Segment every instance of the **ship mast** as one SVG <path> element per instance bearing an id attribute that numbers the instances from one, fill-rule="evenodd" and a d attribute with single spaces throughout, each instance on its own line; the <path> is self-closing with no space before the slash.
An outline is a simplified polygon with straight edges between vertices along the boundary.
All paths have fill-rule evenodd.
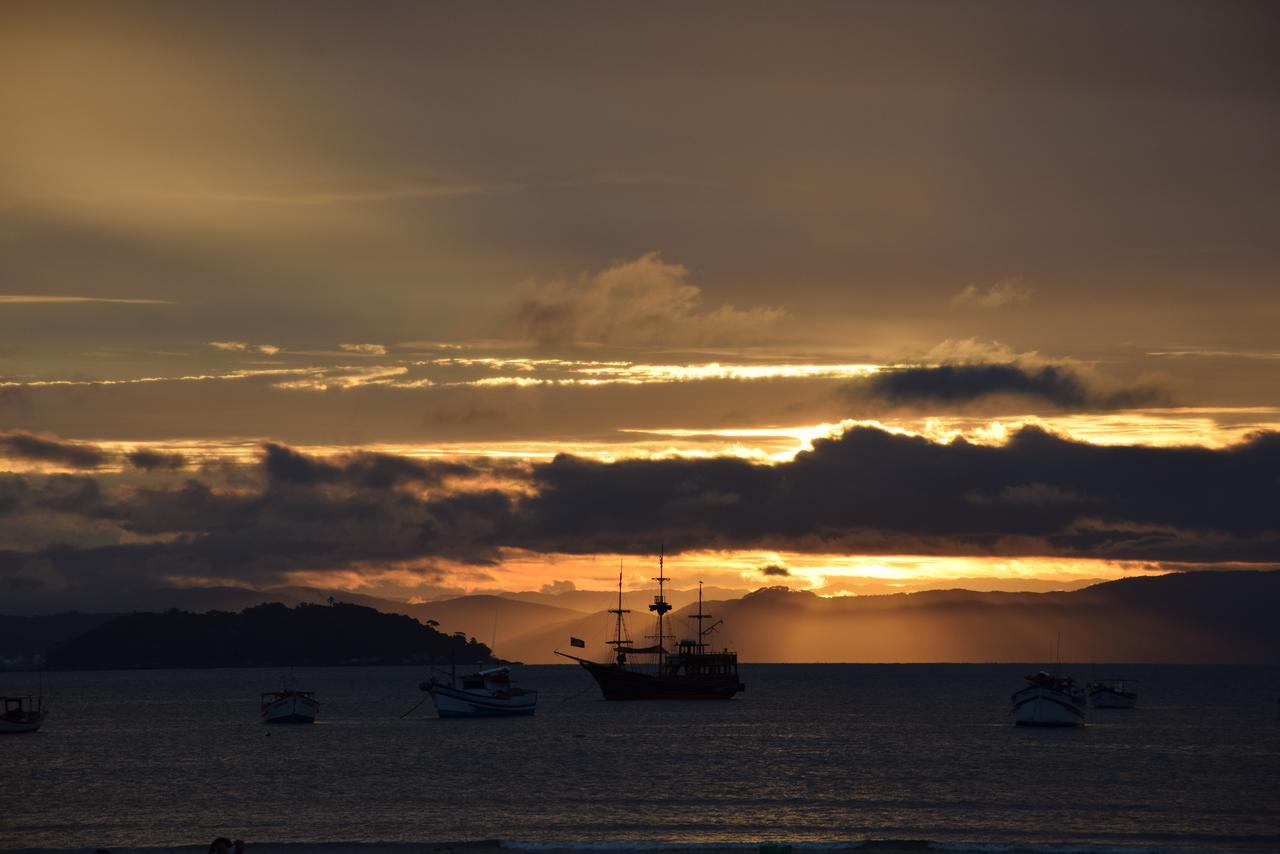
<path id="1" fill-rule="evenodd" d="M 661 675 L 665 658 L 664 637 L 664 615 L 672 609 L 665 599 L 664 584 L 667 579 L 664 573 L 664 561 L 665 543 L 660 547 L 659 576 L 655 579 L 659 585 L 659 592 L 653 603 L 649 605 L 649 610 L 657 613 L 657 650 L 658 671 Z"/>
<path id="2" fill-rule="evenodd" d="M 608 613 L 616 615 L 615 638 L 607 643 L 614 646 L 616 661 L 619 666 L 625 665 L 626 653 L 621 650 L 624 644 L 630 645 L 629 639 L 624 640 L 625 626 L 623 615 L 631 612 L 623 607 L 623 575 L 620 562 L 620 567 L 618 587 L 618 601 L 617 608 L 608 610 Z"/>
<path id="3" fill-rule="evenodd" d="M 699 654 L 703 654 L 707 645 L 705 641 L 705 635 L 709 633 L 714 627 L 704 628 L 704 621 L 710 619 L 712 615 L 703 612 L 703 600 L 702 591 L 703 583 L 700 579 L 698 591 L 698 608 L 697 613 L 688 615 L 690 619 L 694 619 L 698 621 L 697 626 L 697 640 L 696 649 Z"/>

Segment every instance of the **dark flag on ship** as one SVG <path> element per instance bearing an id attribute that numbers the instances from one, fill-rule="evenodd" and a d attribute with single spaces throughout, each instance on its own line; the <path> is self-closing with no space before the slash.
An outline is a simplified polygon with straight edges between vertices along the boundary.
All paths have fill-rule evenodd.
<path id="1" fill-rule="evenodd" d="M 571 647 L 585 648 L 585 642 L 581 639 L 570 636 L 570 643 Z"/>

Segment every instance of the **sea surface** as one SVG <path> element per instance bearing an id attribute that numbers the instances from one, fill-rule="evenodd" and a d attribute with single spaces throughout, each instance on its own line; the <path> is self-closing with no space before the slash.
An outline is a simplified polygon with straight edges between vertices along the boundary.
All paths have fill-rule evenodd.
<path id="1" fill-rule="evenodd" d="M 746 694 L 721 702 L 603 702 L 588 675 L 576 666 L 517 667 L 519 683 L 541 691 L 536 717 L 439 721 L 429 702 L 402 718 L 423 696 L 416 686 L 429 672 L 423 667 L 300 668 L 293 674 L 298 688 L 315 690 L 323 706 L 316 725 L 264 726 L 257 719 L 259 693 L 279 688 L 283 673 L 269 668 L 51 673 L 43 678 L 50 715 L 39 734 L 0 736 L 0 849 L 157 848 L 206 844 L 217 835 L 274 843 L 435 843 L 500 839 L 514 846 L 759 845 L 765 843 L 851 844 L 872 840 L 930 840 L 938 847 L 978 846 L 982 850 L 1280 850 L 1280 668 L 1063 665 L 1066 674 L 1140 678 L 1138 710 L 1091 710 L 1087 728 L 1042 730 L 1012 726 L 1008 699 L 1033 665 L 743 665 Z M 35 688 L 32 674 L 0 673 L 0 694 Z"/>

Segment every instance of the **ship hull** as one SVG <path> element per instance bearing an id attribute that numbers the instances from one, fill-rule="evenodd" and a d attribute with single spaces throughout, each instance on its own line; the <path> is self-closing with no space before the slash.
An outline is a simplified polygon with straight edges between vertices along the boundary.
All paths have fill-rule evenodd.
<path id="1" fill-rule="evenodd" d="M 720 700 L 729 699 L 744 689 L 744 685 L 734 676 L 695 679 L 659 678 L 653 675 L 624 669 L 614 666 L 579 660 L 580 665 L 593 676 L 606 700 Z"/>

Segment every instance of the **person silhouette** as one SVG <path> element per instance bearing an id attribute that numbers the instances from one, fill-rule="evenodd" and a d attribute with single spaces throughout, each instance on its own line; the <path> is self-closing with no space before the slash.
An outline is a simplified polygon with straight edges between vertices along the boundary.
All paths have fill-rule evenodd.
<path id="1" fill-rule="evenodd" d="M 206 854 L 232 854 L 232 844 L 231 840 L 225 837 L 217 837 L 210 845 Z"/>

